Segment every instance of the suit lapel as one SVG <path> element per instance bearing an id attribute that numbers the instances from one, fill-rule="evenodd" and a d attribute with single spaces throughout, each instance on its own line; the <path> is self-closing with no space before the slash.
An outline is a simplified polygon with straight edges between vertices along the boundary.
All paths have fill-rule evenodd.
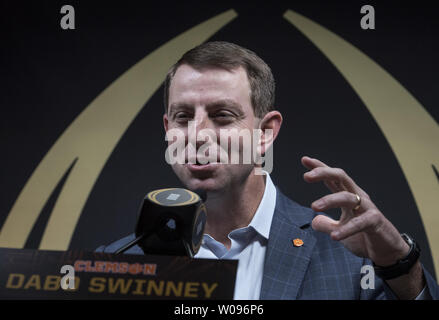
<path id="1" fill-rule="evenodd" d="M 264 300 L 271 299 L 296 299 L 310 261 L 313 249 L 316 241 L 310 230 L 310 224 L 314 216 L 312 210 L 303 207 L 295 203 L 286 197 L 277 188 L 276 208 L 273 217 L 267 248 L 265 259 L 261 293 L 260 298 Z M 304 242 L 302 246 L 295 246 L 291 240 L 300 239 Z"/>

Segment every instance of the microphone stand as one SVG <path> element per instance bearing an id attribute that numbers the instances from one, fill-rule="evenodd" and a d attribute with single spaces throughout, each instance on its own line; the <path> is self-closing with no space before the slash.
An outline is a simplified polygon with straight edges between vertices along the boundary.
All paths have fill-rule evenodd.
<path id="1" fill-rule="evenodd" d="M 142 234 L 133 240 L 123 246 L 116 251 L 115 252 L 114 254 L 117 255 L 124 252 L 132 247 L 138 243 L 146 237 L 146 234 Z"/>

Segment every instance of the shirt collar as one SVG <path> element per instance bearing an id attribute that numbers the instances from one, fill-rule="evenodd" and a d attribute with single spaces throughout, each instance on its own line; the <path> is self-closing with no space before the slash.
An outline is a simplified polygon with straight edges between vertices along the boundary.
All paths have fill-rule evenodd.
<path id="1" fill-rule="evenodd" d="M 249 226 L 253 227 L 261 236 L 268 240 L 271 224 L 276 204 L 276 188 L 273 183 L 268 172 L 262 171 L 265 176 L 265 188 L 263 196 L 261 201 Z"/>

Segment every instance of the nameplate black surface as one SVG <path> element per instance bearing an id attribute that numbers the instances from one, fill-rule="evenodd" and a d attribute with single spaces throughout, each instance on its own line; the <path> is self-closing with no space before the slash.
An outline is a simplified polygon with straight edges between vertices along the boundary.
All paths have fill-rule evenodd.
<path id="1" fill-rule="evenodd" d="M 191 259 L 186 257 L 147 255 L 118 255 L 79 251 L 52 251 L 0 248 L 0 299 L 154 299 L 233 299 L 237 262 L 232 260 Z M 66 265 L 65 269 L 61 274 L 61 268 Z"/>

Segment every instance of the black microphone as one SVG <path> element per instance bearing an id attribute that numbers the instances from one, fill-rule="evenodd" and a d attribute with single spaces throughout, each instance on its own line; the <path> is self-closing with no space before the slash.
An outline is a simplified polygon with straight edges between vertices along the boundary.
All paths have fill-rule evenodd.
<path id="1" fill-rule="evenodd" d="M 198 251 L 201 245 L 204 229 L 206 222 L 206 209 L 203 202 L 206 200 L 206 193 L 200 189 L 195 192 L 181 188 L 168 188 L 153 191 L 148 193 L 145 197 L 140 208 L 138 218 L 135 229 L 136 238 L 115 252 L 115 254 L 122 253 L 138 243 L 145 254 L 172 255 L 182 256 L 186 255 L 192 258 Z"/>

